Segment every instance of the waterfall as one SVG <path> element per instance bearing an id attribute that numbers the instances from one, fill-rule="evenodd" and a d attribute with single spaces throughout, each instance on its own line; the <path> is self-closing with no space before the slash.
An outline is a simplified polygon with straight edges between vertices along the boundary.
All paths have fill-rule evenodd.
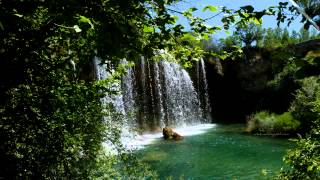
<path id="1" fill-rule="evenodd" d="M 159 62 L 161 70 L 163 77 L 164 83 L 162 84 L 165 88 L 165 91 L 163 91 L 164 96 L 165 110 L 165 114 L 166 120 L 165 118 L 166 125 L 173 126 L 183 126 L 195 124 L 199 124 L 201 121 L 201 116 L 202 116 L 200 107 L 200 103 L 197 97 L 197 94 L 194 88 L 190 77 L 186 70 L 181 68 L 182 67 L 175 63 L 171 63 L 164 61 Z"/>
<path id="2" fill-rule="evenodd" d="M 203 89 L 202 90 L 202 92 L 199 91 L 199 96 L 203 110 L 204 116 L 205 116 L 204 118 L 209 122 L 211 122 L 212 119 L 211 114 L 212 110 L 209 98 L 208 85 L 207 79 L 206 75 L 205 64 L 203 59 L 200 59 L 199 63 L 198 61 L 198 77 L 197 77 L 199 85 L 199 89 Z M 202 88 L 201 87 L 202 85 Z"/>
<path id="3" fill-rule="evenodd" d="M 112 105 L 113 107 L 117 112 L 122 114 L 125 115 L 125 113 L 124 104 L 122 99 L 124 94 L 120 93 L 122 88 L 121 89 L 121 84 L 116 82 L 114 82 L 106 84 L 109 92 L 113 92 L 114 93 L 110 93 L 102 98 L 101 99 L 102 104 L 107 105 Z M 101 60 L 97 57 L 95 57 L 93 61 L 94 61 L 94 64 L 96 75 L 97 80 L 106 80 L 104 79 L 112 78 L 112 74 L 114 73 L 114 68 L 110 68 L 111 64 L 112 63 L 108 62 L 105 64 L 101 64 Z M 109 70 L 111 71 L 107 71 L 107 69 Z"/>
<path id="4" fill-rule="evenodd" d="M 125 75 L 123 75 L 122 79 L 121 88 L 123 97 L 122 95 L 122 97 L 125 113 L 126 116 L 128 120 L 128 126 L 135 126 L 135 121 L 134 123 L 136 111 L 135 96 L 134 83 L 134 76 L 132 67 L 128 67 Z M 122 60 L 121 63 L 126 65 L 129 63 L 125 60 Z"/>
<path id="5" fill-rule="evenodd" d="M 133 129 L 137 129 L 140 131 L 150 131 L 158 130 L 164 126 L 181 127 L 198 124 L 211 121 L 210 117 L 211 109 L 208 96 L 208 86 L 206 80 L 205 68 L 203 61 L 199 64 L 199 80 L 195 84 L 203 86 L 204 91 L 199 91 L 199 86 L 196 90 L 188 72 L 175 62 L 162 61 L 156 62 L 146 60 L 143 56 L 136 61 L 134 67 L 129 67 L 126 73 L 121 80 L 121 84 L 117 83 L 112 83 L 109 85 L 111 90 L 120 92 L 122 93 L 108 95 L 100 100 L 104 103 L 110 103 L 114 105 L 115 110 L 124 115 L 126 115 L 127 125 Z M 105 70 L 111 64 L 100 65 L 100 60 L 95 57 L 96 76 L 98 80 L 106 79 L 112 75 L 112 71 L 109 72 Z M 120 62 L 125 65 L 129 63 L 125 59 Z"/>

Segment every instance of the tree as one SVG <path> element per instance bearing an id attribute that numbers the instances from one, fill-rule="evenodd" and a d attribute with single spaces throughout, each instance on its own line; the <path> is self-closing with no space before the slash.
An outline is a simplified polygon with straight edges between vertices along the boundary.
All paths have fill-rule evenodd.
<path id="1" fill-rule="evenodd" d="M 297 4 L 304 9 L 305 13 L 309 16 L 311 20 L 314 20 L 316 24 L 320 25 L 320 20 L 317 18 L 320 14 L 319 15 L 320 9 L 320 1 L 318 0 L 297 0 Z M 311 25 L 310 21 L 308 21 L 307 17 L 303 16 L 301 21 L 305 23 L 304 29 L 309 29 L 310 24 Z"/>
<path id="2" fill-rule="evenodd" d="M 320 25 L 320 13 L 319 15 L 320 9 L 320 1 L 318 0 L 290 0 L 290 1 L 292 5 L 288 6 L 289 3 L 287 2 L 282 3 L 282 2 L 279 3 L 280 7 L 279 8 L 281 9 L 277 19 L 278 21 L 278 26 L 282 21 L 282 24 L 286 20 L 288 23 L 289 26 L 293 21 L 295 21 L 297 17 L 302 16 L 302 18 L 301 22 L 304 23 L 304 27 L 305 29 L 309 29 L 310 25 L 314 26 L 317 30 L 320 30 L 319 23 Z"/>
<path id="3" fill-rule="evenodd" d="M 281 39 L 281 44 L 288 44 L 290 40 L 290 36 L 289 32 L 287 28 L 286 27 L 283 31 Z"/>
<path id="4" fill-rule="evenodd" d="M 291 167 L 287 169 L 283 169 L 279 175 L 278 174 L 278 179 L 318 179 L 320 172 L 320 125 L 319 117 L 320 107 L 319 101 L 320 103 L 319 79 L 315 77 L 308 77 L 303 80 L 303 84 L 301 88 L 297 91 L 296 98 L 292 104 L 291 111 L 295 114 L 294 116 L 298 118 L 302 121 L 304 130 L 308 130 L 305 135 L 301 136 L 293 141 L 297 142 L 295 148 L 288 151 L 284 158 L 284 162 Z"/>
<path id="5" fill-rule="evenodd" d="M 247 47 L 251 46 L 253 42 L 256 42 L 256 44 L 259 44 L 259 42 L 262 38 L 264 33 L 264 31 L 261 26 L 262 25 L 257 25 L 253 23 L 249 23 L 248 25 L 242 25 L 242 24 L 237 27 L 236 30 L 235 34 L 242 40 L 246 47 Z"/>
<path id="6" fill-rule="evenodd" d="M 154 49 L 161 48 L 170 37 L 170 31 L 165 28 L 173 19 L 166 11 L 158 7 L 164 6 L 164 2 L 141 1 L 129 1 L 125 3 L 120 1 L 2 1 L 0 9 L 0 37 L 1 81 L 0 94 L 1 98 L 0 107 L 1 118 L 0 123 L 0 177 L 11 179 L 22 178 L 39 179 L 54 178 L 74 178 L 78 179 L 89 178 L 93 171 L 98 168 L 100 155 L 103 151 L 102 142 L 109 141 L 115 145 L 119 151 L 118 161 L 124 158 L 123 151 L 119 142 L 120 135 L 118 126 L 122 123 L 121 118 L 114 118 L 115 112 L 110 104 L 100 104 L 100 97 L 113 93 L 109 87 L 110 83 L 115 82 L 120 78 L 121 68 L 117 69 L 111 78 L 100 82 L 94 81 L 94 77 L 80 78 L 88 75 L 94 57 L 100 57 L 104 63 L 108 58 L 109 68 L 116 67 L 122 57 L 135 57 L 141 54 L 148 56 L 152 55 Z M 162 29 L 163 33 L 150 33 L 146 27 L 153 27 L 157 29 Z M 151 16 L 150 13 L 158 13 L 158 16 Z M 144 170 L 135 171 L 143 174 Z M 127 167 L 127 162 L 122 164 Z M 175 31 L 179 35 L 179 29 Z"/>
<path id="7" fill-rule="evenodd" d="M 309 31 L 303 28 L 301 28 L 300 31 L 300 42 L 302 42 L 306 41 L 310 39 L 310 35 Z"/>

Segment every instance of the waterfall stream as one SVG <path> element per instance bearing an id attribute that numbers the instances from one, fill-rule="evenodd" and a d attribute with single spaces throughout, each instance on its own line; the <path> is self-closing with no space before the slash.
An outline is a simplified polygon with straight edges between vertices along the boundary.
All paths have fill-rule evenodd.
<path id="1" fill-rule="evenodd" d="M 198 97 L 201 103 L 201 107 L 203 111 L 204 118 L 205 118 L 207 122 L 211 122 L 212 120 L 211 115 L 211 111 L 212 111 L 210 102 L 209 97 L 208 86 L 206 74 L 204 59 L 200 59 L 197 63 L 197 78 L 196 76 L 197 81 Z"/>
<path id="2" fill-rule="evenodd" d="M 165 126 L 176 127 L 184 127 L 204 123 L 211 122 L 211 109 L 208 96 L 208 87 L 203 59 L 197 65 L 197 88 L 195 88 L 190 76 L 188 72 L 175 62 L 162 61 L 156 62 L 146 60 L 143 56 L 140 59 L 135 62 L 135 66 L 128 68 L 126 74 L 122 77 L 121 84 L 114 83 L 110 85 L 112 91 L 121 91 L 121 93 L 107 96 L 101 100 L 104 103 L 110 103 L 114 105 L 115 110 L 126 116 L 128 121 L 127 126 L 131 127 L 140 131 L 152 131 L 159 130 Z M 98 80 L 102 80 L 109 77 L 112 73 L 106 71 L 107 65 L 102 65 L 97 57 L 95 60 L 96 74 Z M 127 60 L 122 60 L 121 64 L 127 64 Z"/>

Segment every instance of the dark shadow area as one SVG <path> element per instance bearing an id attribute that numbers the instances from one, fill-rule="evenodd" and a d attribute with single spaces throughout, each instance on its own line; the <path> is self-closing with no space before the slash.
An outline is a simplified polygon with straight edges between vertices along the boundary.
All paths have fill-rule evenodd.
<path id="1" fill-rule="evenodd" d="M 207 58 L 206 65 L 210 99 L 212 106 L 212 114 L 216 122 L 223 123 L 246 122 L 247 117 L 254 112 L 262 110 L 266 110 L 278 113 L 282 113 L 288 110 L 294 93 L 298 86 L 290 75 L 285 76 L 278 85 L 270 85 L 270 81 L 274 79 L 278 69 L 282 69 L 285 64 L 284 60 L 279 59 L 272 56 L 269 50 L 251 47 L 245 50 L 244 58 L 235 60 L 225 60 L 223 61 L 212 58 Z"/>

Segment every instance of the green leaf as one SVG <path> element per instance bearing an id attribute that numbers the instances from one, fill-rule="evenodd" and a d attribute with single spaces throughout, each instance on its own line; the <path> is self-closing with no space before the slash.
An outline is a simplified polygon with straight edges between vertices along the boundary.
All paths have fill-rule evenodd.
<path id="1" fill-rule="evenodd" d="M 80 33 L 82 31 L 79 27 L 78 25 L 74 25 L 73 27 L 76 32 L 76 33 Z"/>
<path id="2" fill-rule="evenodd" d="M 190 33 L 186 33 L 188 34 L 184 34 L 181 38 L 182 41 L 188 41 L 193 42 L 191 41 L 196 41 L 196 37 Z"/>
<path id="3" fill-rule="evenodd" d="M 0 21 L 0 26 L 1 30 L 5 31 L 4 30 L 4 27 Z"/>
<path id="4" fill-rule="evenodd" d="M 243 13 L 242 16 L 246 18 L 247 18 L 251 15 L 247 13 Z"/>
<path id="5" fill-rule="evenodd" d="M 225 60 L 227 57 L 227 55 L 225 54 L 221 55 L 219 55 L 219 57 L 221 60 Z"/>
<path id="6" fill-rule="evenodd" d="M 239 8 L 245 10 L 249 13 L 252 13 L 254 10 L 254 8 L 250 5 L 241 7 Z"/>
<path id="7" fill-rule="evenodd" d="M 173 18 L 173 23 L 172 24 L 176 23 L 179 19 L 179 17 L 177 16 L 171 16 L 172 20 Z"/>
<path id="8" fill-rule="evenodd" d="M 143 32 L 148 33 L 150 33 L 154 32 L 154 28 L 149 26 L 144 26 L 143 28 Z"/>
<path id="9" fill-rule="evenodd" d="M 17 14 L 13 14 L 16 16 L 22 18 L 24 16 L 20 14 L 15 13 Z"/>
<path id="10" fill-rule="evenodd" d="M 89 18 L 85 17 L 86 16 L 79 15 L 78 18 L 78 22 L 81 23 L 86 23 L 90 25 L 93 30 L 94 28 L 94 26 Z"/>
<path id="11" fill-rule="evenodd" d="M 197 8 L 193 7 L 192 7 L 188 9 L 188 12 L 193 12 L 199 10 Z"/>
<path id="12" fill-rule="evenodd" d="M 204 8 L 203 8 L 202 12 L 206 12 L 204 11 L 209 10 L 212 12 L 217 12 L 218 11 L 218 7 L 217 6 L 213 6 L 209 5 L 207 6 Z"/>
<path id="13" fill-rule="evenodd" d="M 258 25 L 261 25 L 262 23 L 262 18 L 258 19 L 259 18 L 253 18 L 253 22 Z"/>
<path id="14" fill-rule="evenodd" d="M 189 19 L 190 18 L 192 17 L 192 13 L 188 11 L 184 11 L 183 13 L 182 11 L 182 15 Z"/>
<path id="15" fill-rule="evenodd" d="M 205 40 L 209 40 L 210 36 L 206 33 L 205 32 L 202 36 L 203 39 Z"/>

